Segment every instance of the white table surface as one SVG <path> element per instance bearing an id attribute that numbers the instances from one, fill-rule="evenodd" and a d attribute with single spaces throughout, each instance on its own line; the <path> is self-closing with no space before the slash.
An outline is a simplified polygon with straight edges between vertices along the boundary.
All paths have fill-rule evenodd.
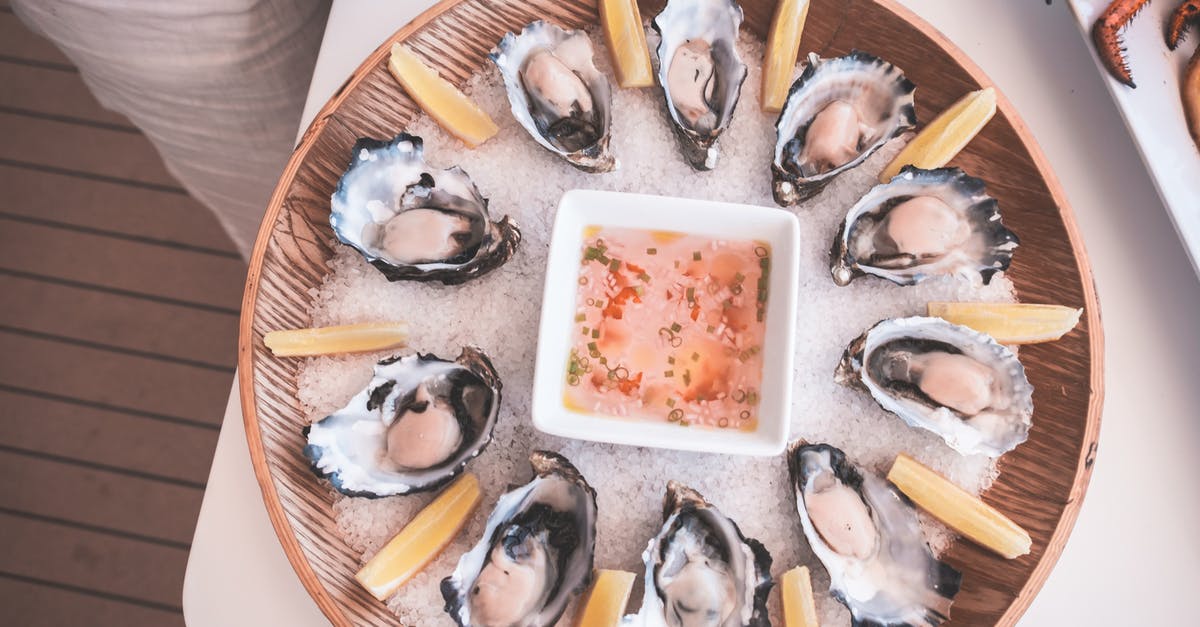
<path id="1" fill-rule="evenodd" d="M 1103 306 L 1106 341 L 1106 396 L 1098 460 L 1085 505 L 1061 560 L 1023 620 L 1022 625 L 1167 625 L 1193 615 L 1200 586 L 1200 377 L 1200 285 L 1066 6 L 1027 0 L 900 0 L 947 35 L 981 66 L 1014 104 L 1042 145 L 1077 215 L 1092 262 Z M 239 625 L 321 625 L 327 622 L 294 575 L 270 526 L 250 464 L 235 387 L 228 406 L 192 548 L 183 591 L 183 613 L 192 627 L 225 627 Z M 334 2 L 304 115 L 304 126 L 367 54 L 432 0 Z"/>

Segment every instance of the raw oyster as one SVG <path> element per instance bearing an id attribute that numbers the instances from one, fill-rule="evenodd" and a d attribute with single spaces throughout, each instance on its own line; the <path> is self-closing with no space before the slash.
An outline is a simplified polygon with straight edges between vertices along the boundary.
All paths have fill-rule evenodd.
<path id="1" fill-rule="evenodd" d="M 1007 348 L 986 335 L 938 318 L 911 317 L 881 321 L 851 343 L 845 352 L 835 374 L 835 381 L 866 389 L 882 407 L 898 416 L 911 426 L 929 430 L 941 436 L 952 448 L 964 455 L 981 453 L 995 458 L 1027 440 L 1033 411 L 1032 388 L 1017 357 Z"/>
<path id="2" fill-rule="evenodd" d="M 756 540 L 744 537 L 737 525 L 706 501 L 697 491 L 670 480 L 663 506 L 664 523 L 659 534 L 651 540 L 643 555 L 646 567 L 643 604 L 637 616 L 628 623 L 651 627 L 689 627 L 695 625 L 722 627 L 766 627 L 770 625 L 765 601 L 773 584 L 770 574 L 771 558 L 765 548 Z"/>
<path id="3" fill-rule="evenodd" d="M 993 275 L 1008 268 L 1020 239 L 1002 223 L 997 201 L 986 194 L 984 181 L 967 175 L 959 168 L 921 169 L 906 165 L 890 182 L 873 187 L 849 211 L 834 241 L 831 251 L 831 273 L 837 285 L 846 285 L 857 276 L 869 274 L 903 285 L 912 285 L 931 277 L 945 275 L 978 276 L 984 284 L 989 283 Z"/>
<path id="4" fill-rule="evenodd" d="M 810 53 L 804 72 L 793 84 L 776 124 L 777 138 L 772 166 L 774 199 L 782 206 L 794 205 L 817 194 L 838 175 L 861 164 L 873 153 L 893 138 L 914 127 L 916 120 L 913 96 L 915 86 L 894 65 L 864 52 L 854 51 L 844 57 L 824 59 Z"/>
<path id="5" fill-rule="evenodd" d="M 489 55 L 501 72 L 514 116 L 538 143 L 583 171 L 596 173 L 614 170 L 619 164 L 609 150 L 611 118 L 611 89 L 607 79 L 594 65 L 592 45 L 586 33 L 579 30 L 567 31 L 553 24 L 540 20 L 527 25 L 518 36 L 509 32 Z"/>
<path id="6" fill-rule="evenodd" d="M 716 141 L 731 121 L 748 70 L 738 55 L 736 47 L 738 32 L 743 16 L 742 8 L 732 0 L 669 0 L 663 11 L 654 18 L 652 26 L 661 38 L 656 49 L 658 63 L 658 79 L 663 91 L 666 107 L 685 159 L 697 170 L 711 170 L 716 164 L 720 155 Z"/>
<path id="7" fill-rule="evenodd" d="M 373 380 L 343 408 L 303 429 L 308 442 L 303 451 L 318 475 L 329 479 L 333 487 L 342 494 L 375 498 L 437 489 L 451 480 L 490 443 L 501 399 L 501 383 L 488 357 L 477 348 L 465 347 L 455 361 L 445 361 L 433 355 L 418 354 L 381 360 L 375 367 Z"/>
<path id="8" fill-rule="evenodd" d="M 953 599 L 960 587 L 961 573 L 935 558 L 923 537 L 917 513 L 910 501 L 882 478 L 849 462 L 841 450 L 826 444 L 811 445 L 798 441 L 789 446 L 788 466 L 803 530 L 810 547 L 829 573 L 831 594 L 850 609 L 853 626 L 934 626 L 947 619 Z"/>
<path id="9" fill-rule="evenodd" d="M 588 585 L 592 576 L 596 513 L 595 492 L 567 459 L 552 452 L 534 450 L 529 459 L 535 475 L 528 484 L 512 488 L 498 499 L 478 543 L 461 557 L 453 573 L 440 583 L 446 611 L 460 627 L 498 625 L 528 627 L 552 626 L 559 618 L 572 598 Z"/>
<path id="10" fill-rule="evenodd" d="M 332 195 L 330 223 L 339 240 L 355 248 L 390 280 L 440 281 L 445 284 L 459 284 L 497 268 L 510 258 L 520 240 L 520 232 L 507 216 L 496 223 L 489 222 L 488 203 L 465 172 L 457 166 L 443 170 L 429 168 L 423 158 L 423 141 L 418 137 L 402 133 L 389 142 L 360 137 L 353 149 L 351 162 Z"/>

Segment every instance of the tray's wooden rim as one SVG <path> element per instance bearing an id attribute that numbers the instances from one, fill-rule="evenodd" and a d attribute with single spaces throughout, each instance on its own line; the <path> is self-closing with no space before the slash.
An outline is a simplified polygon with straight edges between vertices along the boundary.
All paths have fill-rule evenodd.
<path id="1" fill-rule="evenodd" d="M 286 517 L 270 473 L 258 423 L 254 383 L 253 323 L 262 267 L 270 237 L 296 173 L 328 119 L 354 89 L 387 55 L 393 42 L 402 41 L 463 0 L 440 0 L 384 41 L 355 70 L 316 115 L 291 156 L 270 199 L 249 264 L 239 326 L 238 377 L 244 424 L 252 465 L 272 525 L 288 559 L 310 596 L 334 626 L 351 625 L 311 568 Z M 1093 444 L 1082 448 L 1068 502 L 1042 556 L 1022 589 L 996 625 L 1014 626 L 1043 585 L 1060 556 L 1079 513 L 1095 460 L 1103 398 L 1103 370 L 1104 342 L 1101 317 L 1091 266 L 1074 214 L 1059 183 L 1033 134 L 997 86 L 997 109 L 1003 112 L 1026 147 L 1057 206 L 1079 271 L 1085 302 L 1091 364 L 1089 401 L 1083 442 Z M 919 30 L 946 51 L 981 85 L 993 85 L 985 73 L 947 37 L 912 11 L 893 0 L 872 0 Z"/>

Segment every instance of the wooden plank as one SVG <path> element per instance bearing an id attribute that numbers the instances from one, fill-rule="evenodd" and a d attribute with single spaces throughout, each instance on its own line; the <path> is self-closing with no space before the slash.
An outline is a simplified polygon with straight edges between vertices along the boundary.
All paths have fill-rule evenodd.
<path id="1" fill-rule="evenodd" d="M 233 375 L 227 373 L 9 333 L 0 331 L 0 384 L 33 391 L 38 391 L 217 425 L 221 422 Z"/>
<path id="2" fill-rule="evenodd" d="M 236 248 L 209 209 L 192 198 L 180 192 L 162 191 L 0 164 L 0 187 L 6 191 L 0 201 L 0 212 L 33 219 L 46 220 L 101 230 L 236 253 Z"/>
<path id="3" fill-rule="evenodd" d="M 128 119 L 121 115 L 103 108 L 93 96 L 78 74 L 16 63 L 0 63 L 0 85 L 5 86 L 0 91 L 0 107 L 23 109 L 51 115 L 66 116 L 88 121 L 132 127 Z"/>
<path id="4" fill-rule="evenodd" d="M 196 361 L 232 368 L 236 359 L 237 319 L 229 315 L 99 291 L 78 288 L 8 275 L 0 274 L 0 293 L 5 295 L 6 306 L 0 308 L 0 328 L 12 327 Z"/>
<path id="5" fill-rule="evenodd" d="M 0 234 L 0 268 L 133 292 L 167 297 L 184 301 L 236 311 L 239 306 L 246 267 L 241 260 L 39 225 L 4 219 Z"/>
<path id="6" fill-rule="evenodd" d="M 94 590 L 175 608 L 180 606 L 183 576 L 186 567 L 187 551 L 17 516 L 0 512 L 0 528 L 4 529 L 5 550 L 0 551 L 0 572 Z"/>
<path id="7" fill-rule="evenodd" d="M 0 478 L 0 510 L 16 511 L 114 531 L 177 547 L 190 544 L 203 495 L 202 484 L 182 485 L 21 453 L 0 449 L 0 469 L 5 473 Z"/>
<path id="8" fill-rule="evenodd" d="M 83 172 L 130 181 L 147 185 L 179 189 L 179 184 L 167 171 L 154 147 L 144 136 L 127 132 L 90 127 L 0 112 L 0 128 L 5 128 L 5 141 L 0 143 L 0 159 Z"/>
<path id="9" fill-rule="evenodd" d="M 0 577 L 0 599 L 4 599 L 5 620 L 11 624 L 26 627 L 60 627 L 64 625 L 89 625 L 99 627 L 123 627 L 141 625 L 170 626 L 183 627 L 184 621 L 181 613 L 87 594 L 83 592 L 30 582 Z"/>
<path id="10" fill-rule="evenodd" d="M 0 444 L 165 477 L 199 484 L 206 481 L 218 434 L 216 430 L 169 422 L 4 390 L 0 391 Z"/>
<path id="11" fill-rule="evenodd" d="M 44 38 L 30 30 L 11 12 L 0 12 L 0 57 L 11 57 L 23 60 L 73 67 L 69 59 L 50 42 Z"/>

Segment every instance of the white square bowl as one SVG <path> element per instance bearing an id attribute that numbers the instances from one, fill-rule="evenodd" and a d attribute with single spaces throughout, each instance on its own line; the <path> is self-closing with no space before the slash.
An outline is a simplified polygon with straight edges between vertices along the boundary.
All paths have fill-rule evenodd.
<path id="1" fill-rule="evenodd" d="M 592 190 L 569 190 L 560 200 L 554 225 L 547 266 L 532 401 L 532 420 L 538 430 L 557 436 L 619 444 L 743 455 L 775 455 L 783 452 L 789 433 L 799 262 L 799 228 L 797 219 L 790 211 L 740 204 Z M 600 415 L 568 409 L 565 404 L 566 372 L 572 337 L 585 226 L 594 226 L 674 231 L 722 239 L 754 239 L 770 243 L 772 259 L 765 322 L 763 372 L 757 428 L 753 432 L 707 428 L 685 428 L 670 423 Z"/>

